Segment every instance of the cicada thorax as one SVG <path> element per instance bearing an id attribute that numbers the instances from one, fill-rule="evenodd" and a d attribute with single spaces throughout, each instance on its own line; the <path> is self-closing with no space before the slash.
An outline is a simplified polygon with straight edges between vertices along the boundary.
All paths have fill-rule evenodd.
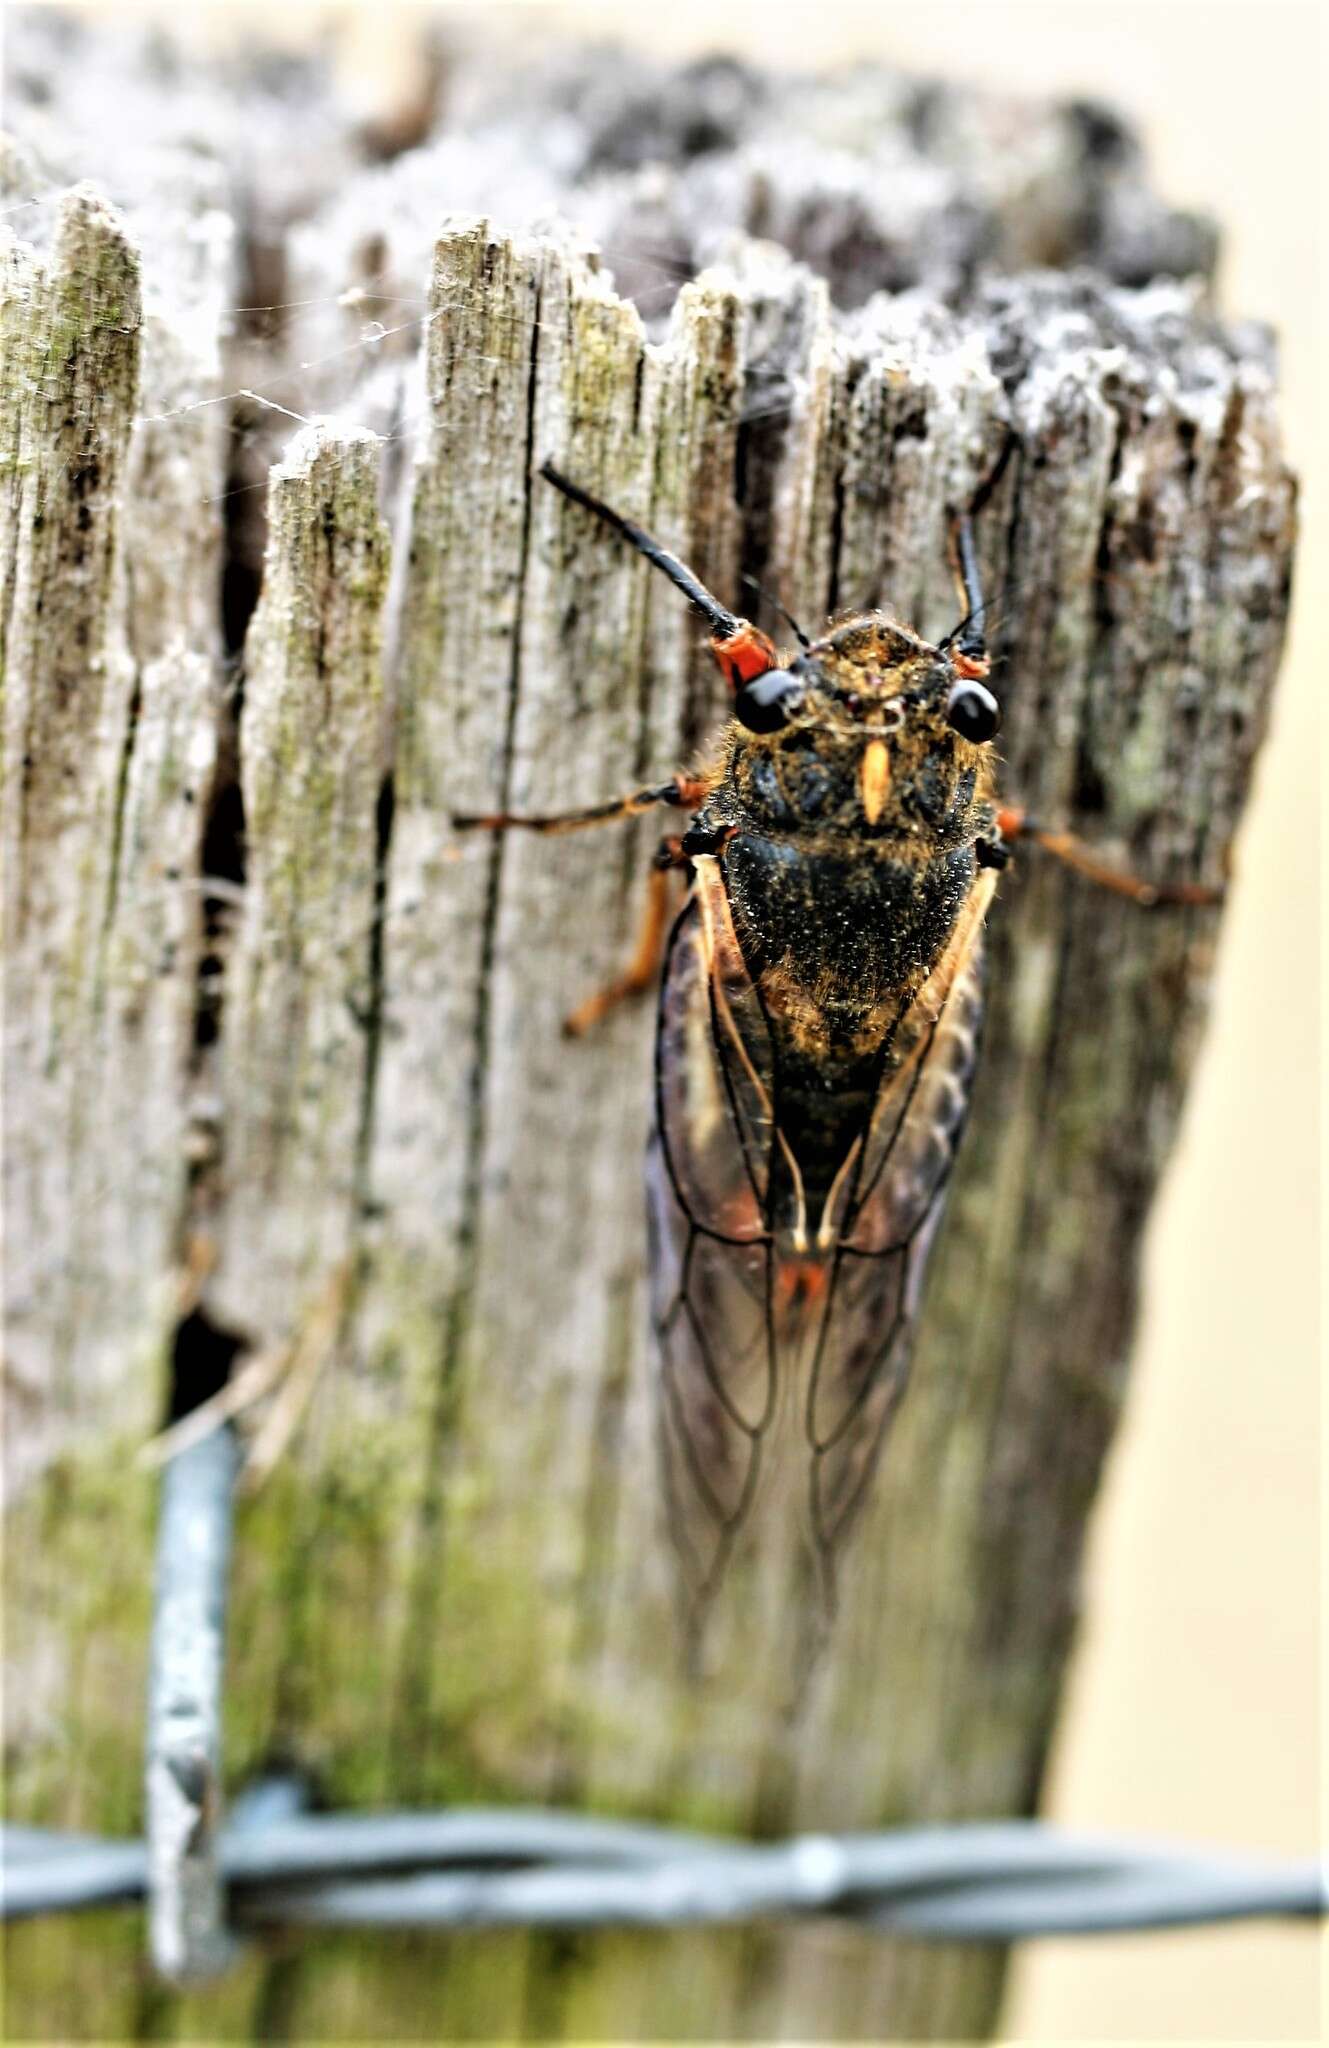
<path id="1" fill-rule="evenodd" d="M 801 711 L 780 731 L 756 735 L 733 723 L 726 733 L 723 772 L 697 828 L 726 827 L 718 867 L 737 949 L 757 991 L 771 1040 L 782 1133 L 801 1172 L 806 1201 L 820 1210 L 874 1099 L 905 1051 L 897 1040 L 916 997 L 941 960 L 976 881 L 975 843 L 993 828 L 992 769 L 986 751 L 955 733 L 945 714 L 954 674 L 948 657 L 881 613 L 853 618 L 791 666 L 805 686 Z M 793 1225 L 788 1203 L 776 1203 L 780 1223 Z"/>
<path id="2" fill-rule="evenodd" d="M 693 893 L 673 937 L 661 997 L 652 1203 L 655 1312 L 661 1347 L 666 1474 L 676 1541 L 698 1606 L 708 1603 L 759 1500 L 769 1503 L 780 1530 L 801 1523 L 829 1600 L 837 1552 L 859 1507 L 904 1380 L 923 1272 L 968 1101 L 980 1006 L 979 933 L 993 878 L 979 870 L 975 843 L 993 828 L 990 766 L 983 750 L 947 722 L 956 671 L 948 656 L 879 614 L 849 622 L 789 666 L 784 721 L 766 732 L 731 723 L 694 831 Z"/>

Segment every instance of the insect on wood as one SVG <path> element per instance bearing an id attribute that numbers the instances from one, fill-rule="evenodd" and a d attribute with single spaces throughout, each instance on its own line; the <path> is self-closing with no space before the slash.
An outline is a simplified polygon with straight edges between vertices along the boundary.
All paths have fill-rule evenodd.
<path id="1" fill-rule="evenodd" d="M 1000 473 L 952 523 L 952 556 L 966 616 L 940 644 L 929 643 L 886 609 L 847 615 L 817 638 L 782 656 L 764 632 L 729 610 L 653 538 L 545 463 L 542 477 L 613 529 L 668 577 L 709 624 L 712 649 L 731 691 L 731 715 L 698 771 L 577 812 L 457 817 L 458 827 L 565 833 L 675 805 L 692 818 L 657 854 L 642 939 L 629 969 L 567 1020 L 576 1036 L 619 1000 L 660 980 L 647 1186 L 651 1299 L 659 1366 L 658 1424 L 667 1512 L 694 1642 L 761 1497 L 801 1522 L 811 1589 L 824 1622 L 835 1610 L 837 1570 L 904 1391 L 927 1265 L 967 1113 L 982 1017 L 983 921 L 1012 843 L 1025 838 L 1138 903 L 1214 901 L 1203 888 L 1159 889 L 1099 862 L 1084 845 L 998 803 L 993 745 L 1002 717 L 993 692 L 972 523 Z M 687 876 L 686 900 L 670 925 L 669 871 Z"/>

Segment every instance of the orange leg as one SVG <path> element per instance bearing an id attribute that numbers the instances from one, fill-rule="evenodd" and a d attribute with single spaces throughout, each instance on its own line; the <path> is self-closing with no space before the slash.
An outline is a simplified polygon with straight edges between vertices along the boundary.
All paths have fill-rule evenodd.
<path id="1" fill-rule="evenodd" d="M 1156 884 L 1102 862 L 1085 843 L 1072 834 L 1048 832 L 1036 824 L 1021 807 L 1011 807 L 998 812 L 998 828 L 1007 846 L 1023 839 L 1035 844 L 1090 881 L 1147 909 L 1163 905 L 1210 906 L 1223 902 L 1225 890 L 1198 884 Z"/>
<path id="2" fill-rule="evenodd" d="M 703 801 L 707 786 L 697 777 L 679 776 L 666 784 L 640 790 L 628 796 L 578 810 L 541 816 L 524 816 L 504 812 L 489 814 L 454 814 L 451 822 L 456 830 L 481 829 L 495 831 L 517 828 L 548 834 L 561 834 L 637 817 L 660 803 L 693 810 Z"/>
<path id="3" fill-rule="evenodd" d="M 668 866 L 675 862 L 661 860 L 650 870 L 644 911 L 633 955 L 622 973 L 586 999 L 566 1018 L 563 1027 L 565 1037 L 581 1037 L 621 1003 L 648 991 L 657 980 L 669 924 L 670 898 Z"/>

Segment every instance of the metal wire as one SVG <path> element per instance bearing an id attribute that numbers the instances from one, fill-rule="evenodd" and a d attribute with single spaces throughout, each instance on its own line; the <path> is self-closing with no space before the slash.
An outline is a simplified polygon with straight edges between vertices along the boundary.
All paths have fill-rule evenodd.
<path id="1" fill-rule="evenodd" d="M 229 1885 L 233 1919 L 241 1924 L 467 1927 L 668 1926 L 830 1914 L 913 1935 L 962 1940 L 1009 1940 L 1265 1917 L 1317 1917 L 1326 1911 L 1325 1880 L 1316 1865 L 1261 1863 L 1154 1844 L 1067 1835 L 1036 1822 L 1002 1822 L 831 1836 L 807 1836 L 763 1846 L 549 1811 L 460 1809 L 429 1813 L 313 1815 L 226 1830 L 217 1843 L 219 1871 Z M 136 1900 L 147 1891 L 148 1859 L 145 1845 L 9 1830 L 4 1835 L 4 1916 L 14 1918 Z"/>
<path id="2" fill-rule="evenodd" d="M 8 1920 L 147 1900 L 152 1958 L 163 1975 L 180 1982 L 216 1973 L 234 1954 L 233 1928 L 269 1925 L 467 1928 L 703 1925 L 787 1916 L 836 1915 L 863 1925 L 935 1939 L 1000 1941 L 1266 1917 L 1316 1918 L 1326 1913 L 1326 1879 L 1317 1865 L 1259 1862 L 1152 1843 L 1071 1836 L 1032 1820 L 960 1824 L 861 1834 L 811 1835 L 763 1845 L 644 1824 L 543 1810 L 484 1809 L 320 1815 L 303 1813 L 295 1780 L 270 1780 L 243 1795 L 222 1827 L 219 1766 L 225 1597 L 238 1447 L 229 1425 L 183 1449 L 165 1468 L 158 1539 L 147 1743 L 147 1841 L 121 1841 L 12 1826 L 0 1831 L 0 1916 Z"/>
<path id="3" fill-rule="evenodd" d="M 236 1479 L 241 1465 L 241 1444 L 228 1423 L 188 1447 L 167 1464 L 163 1475 L 156 1552 L 145 1766 L 150 1949 L 158 1969 L 174 1982 L 206 1977 L 223 1969 L 233 1953 L 214 1839 L 221 1814 L 221 1709 L 224 1674 L 224 1627 Z"/>

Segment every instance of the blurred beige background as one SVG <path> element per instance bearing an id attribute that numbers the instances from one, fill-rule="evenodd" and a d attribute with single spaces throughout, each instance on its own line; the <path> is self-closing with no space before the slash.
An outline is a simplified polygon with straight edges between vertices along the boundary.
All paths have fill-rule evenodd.
<path id="1" fill-rule="evenodd" d="M 1145 1318 L 1128 1416 L 1096 1523 L 1086 1625 L 1055 1758 L 1050 1811 L 1069 1826 L 1140 1832 L 1304 1856 L 1320 1838 L 1320 1418 L 1318 1392 L 1319 756 L 1312 682 L 1328 656 L 1315 408 L 1320 89 L 1319 7 L 1286 0 L 1104 4 L 1104 0 L 898 6 L 846 0 L 780 6 L 779 0 L 676 0 L 652 10 L 621 0 L 525 0 L 529 14 L 683 55 L 720 46 L 776 64 L 835 64 L 863 54 L 1030 91 L 1089 92 L 1114 101 L 1143 128 L 1162 193 L 1215 212 L 1226 232 L 1220 295 L 1226 312 L 1269 320 L 1283 336 L 1286 444 L 1304 480 L 1304 529 L 1292 647 L 1245 832 L 1206 1048 L 1182 1139 L 1151 1233 Z M 1252 1928 L 1030 1946 L 1020 1957 L 1006 2021 L 1009 2040 L 1312 2040 L 1322 2038 L 1322 1950 L 1309 1930 Z M 331 24 L 348 82 L 370 107 L 401 89 L 432 8 L 370 6 L 136 8 L 100 5 L 95 12 L 171 14 L 211 40 L 259 32 L 301 38 Z"/>

